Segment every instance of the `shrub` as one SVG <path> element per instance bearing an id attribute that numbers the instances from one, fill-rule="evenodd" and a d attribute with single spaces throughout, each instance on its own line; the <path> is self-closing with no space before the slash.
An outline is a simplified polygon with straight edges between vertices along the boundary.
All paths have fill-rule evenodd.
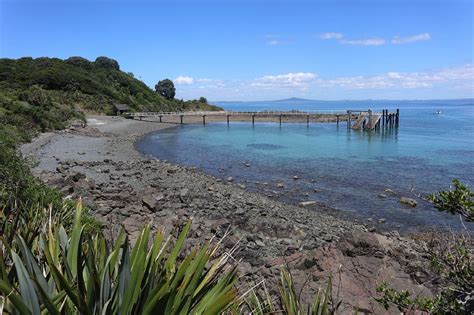
<path id="1" fill-rule="evenodd" d="M 441 191 L 436 194 L 429 195 L 427 198 L 439 211 L 444 211 L 448 212 L 452 214 L 460 214 L 465 217 L 467 221 L 474 221 L 474 193 L 467 186 L 463 184 L 457 179 L 453 179 L 452 182 L 455 190 Z"/>
<path id="2" fill-rule="evenodd" d="M 69 64 L 85 69 L 91 69 L 93 64 L 91 64 L 93 63 L 85 58 L 77 56 L 72 56 L 65 60 L 65 63 Z"/>
<path id="3" fill-rule="evenodd" d="M 20 236 L 15 238 L 16 251 L 9 246 L 7 252 L 8 256 L 5 260 L 0 256 L 0 265 L 9 267 L 9 271 L 1 273 L 0 290 L 5 298 L 5 310 L 9 313 L 17 312 L 39 314 L 40 310 L 53 314 L 69 314 L 73 313 L 90 314 L 217 314 L 227 309 L 235 299 L 236 293 L 234 286 L 236 279 L 235 269 L 228 266 L 228 255 L 215 256 L 218 245 L 213 246 L 208 242 L 203 247 L 192 250 L 188 255 L 180 256 L 184 241 L 190 226 L 190 222 L 182 229 L 173 245 L 173 238 L 158 232 L 154 239 L 150 239 L 150 226 L 145 227 L 134 246 L 130 248 L 126 234 L 122 231 L 110 248 L 100 233 L 93 235 L 84 233 L 84 227 L 81 223 L 81 202 L 77 206 L 75 223 L 70 232 L 56 222 L 48 224 L 48 230 L 37 237 L 32 249 Z"/>
<path id="4" fill-rule="evenodd" d="M 96 58 L 95 62 L 94 62 L 96 66 L 107 69 L 111 69 L 120 70 L 120 68 L 119 63 L 115 60 L 107 57 L 101 56 Z"/>

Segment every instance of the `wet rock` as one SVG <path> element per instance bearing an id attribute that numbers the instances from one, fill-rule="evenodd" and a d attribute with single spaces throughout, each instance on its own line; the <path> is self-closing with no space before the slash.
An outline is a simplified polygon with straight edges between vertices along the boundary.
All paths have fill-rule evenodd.
<path id="1" fill-rule="evenodd" d="M 300 178 L 297 176 L 293 176 L 293 180 L 298 180 Z"/>
<path id="2" fill-rule="evenodd" d="M 304 202 L 300 202 L 299 205 L 302 206 L 309 206 L 314 205 L 318 202 L 314 201 L 302 201 Z"/>
<path id="3" fill-rule="evenodd" d="M 397 193 L 393 190 L 388 188 L 384 190 L 388 195 L 397 195 Z"/>
<path id="4" fill-rule="evenodd" d="M 378 220 L 379 225 L 380 224 L 384 224 L 386 221 L 386 219 L 382 218 Z"/>
<path id="5" fill-rule="evenodd" d="M 284 184 L 282 183 L 278 183 L 275 185 L 279 188 L 284 188 Z"/>
<path id="6" fill-rule="evenodd" d="M 239 187 L 243 189 L 247 188 L 246 187 L 246 185 L 240 184 L 238 184 Z"/>
<path id="7" fill-rule="evenodd" d="M 416 207 L 418 202 L 415 200 L 411 198 L 403 197 L 400 198 L 400 203 L 413 207 Z"/>
<path id="8" fill-rule="evenodd" d="M 231 176 L 227 177 L 226 181 L 227 179 L 227 182 L 233 182 L 234 180 L 235 179 Z"/>
<path id="9" fill-rule="evenodd" d="M 383 199 L 387 198 L 387 195 L 382 193 L 378 195 L 378 197 Z"/>

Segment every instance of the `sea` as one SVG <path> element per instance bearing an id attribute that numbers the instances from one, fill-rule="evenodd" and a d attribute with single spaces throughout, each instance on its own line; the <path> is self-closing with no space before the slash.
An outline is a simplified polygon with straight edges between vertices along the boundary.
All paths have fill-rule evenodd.
<path id="1" fill-rule="evenodd" d="M 217 102 L 216 104 L 230 111 L 261 111 L 272 110 L 283 111 L 296 110 L 320 113 L 344 113 L 348 110 L 400 110 L 400 127 L 389 130 L 361 131 L 348 129 L 345 122 L 335 123 L 274 123 L 257 121 L 254 125 L 246 122 L 214 123 L 181 125 L 149 134 L 135 145 L 142 153 L 183 165 L 194 166 L 207 173 L 224 179 L 232 177 L 248 189 L 288 203 L 298 204 L 303 201 L 316 201 L 334 208 L 332 214 L 369 225 L 381 230 L 398 230 L 402 232 L 467 229 L 474 232 L 474 224 L 461 220 L 459 216 L 437 211 L 426 199 L 426 195 L 450 188 L 454 178 L 474 189 L 474 100 L 386 101 L 381 100 L 359 101 L 315 101 L 290 99 L 285 101 L 261 102 Z M 415 208 L 400 203 L 400 197 L 414 198 L 419 203 Z"/>

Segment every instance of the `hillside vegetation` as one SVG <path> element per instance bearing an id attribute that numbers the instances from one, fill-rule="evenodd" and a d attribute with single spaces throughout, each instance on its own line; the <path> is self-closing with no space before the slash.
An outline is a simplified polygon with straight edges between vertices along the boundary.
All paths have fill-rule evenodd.
<path id="1" fill-rule="evenodd" d="M 1 134 L 7 134 L 9 139 L 23 140 L 36 131 L 63 129 L 70 119 L 84 119 L 84 113 L 89 112 L 111 114 L 114 103 L 127 104 L 132 111 L 181 111 L 202 109 L 203 110 L 218 110 L 219 108 L 198 100 L 186 101 L 165 98 L 151 89 L 144 83 L 134 78 L 133 74 L 121 71 L 117 61 L 106 57 L 99 57 L 93 62 L 81 57 L 71 57 L 65 60 L 45 57 L 34 59 L 30 57 L 16 59 L 0 59 L 0 112 Z M 30 132 L 20 132 L 19 128 Z"/>

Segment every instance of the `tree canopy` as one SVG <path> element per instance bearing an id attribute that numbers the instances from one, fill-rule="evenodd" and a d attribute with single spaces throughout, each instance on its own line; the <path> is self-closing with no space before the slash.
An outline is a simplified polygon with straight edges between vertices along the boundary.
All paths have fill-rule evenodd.
<path id="1" fill-rule="evenodd" d="M 155 89 L 157 93 L 169 100 L 170 100 L 174 99 L 176 92 L 176 90 L 173 82 L 169 79 L 165 79 L 160 81 L 155 85 Z"/>

